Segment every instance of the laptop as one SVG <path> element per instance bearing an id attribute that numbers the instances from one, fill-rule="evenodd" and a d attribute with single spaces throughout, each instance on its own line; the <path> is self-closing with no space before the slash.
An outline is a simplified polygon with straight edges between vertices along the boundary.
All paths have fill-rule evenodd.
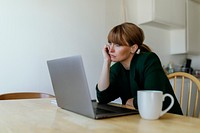
<path id="1" fill-rule="evenodd" d="M 51 60 L 48 60 L 47 63 L 53 88 L 58 106 L 63 109 L 82 115 L 92 118 L 96 119 L 107 118 L 117 116 L 129 115 L 134 114 L 138 114 L 138 111 L 130 109 L 114 106 L 113 106 L 109 104 L 100 104 L 95 101 L 97 100 L 91 100 L 88 84 L 86 77 L 86 76 L 82 59 L 83 58 L 79 55 L 75 56 L 68 57 Z M 94 88 L 95 90 L 95 85 Z"/>

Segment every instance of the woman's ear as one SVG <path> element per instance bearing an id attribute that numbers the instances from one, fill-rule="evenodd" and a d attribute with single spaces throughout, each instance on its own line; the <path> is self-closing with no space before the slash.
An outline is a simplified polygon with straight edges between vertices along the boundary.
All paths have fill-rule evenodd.
<path id="1" fill-rule="evenodd" d="M 133 54 L 137 51 L 138 47 L 138 46 L 139 45 L 135 44 L 131 46 L 131 53 L 133 53 Z"/>

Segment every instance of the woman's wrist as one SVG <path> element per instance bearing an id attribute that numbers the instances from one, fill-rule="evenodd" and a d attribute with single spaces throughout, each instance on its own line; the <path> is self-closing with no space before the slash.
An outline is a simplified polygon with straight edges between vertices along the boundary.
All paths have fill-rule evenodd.
<path id="1" fill-rule="evenodd" d="M 110 69 L 111 61 L 106 59 L 104 59 L 103 66 L 104 67 L 108 68 L 109 69 Z"/>

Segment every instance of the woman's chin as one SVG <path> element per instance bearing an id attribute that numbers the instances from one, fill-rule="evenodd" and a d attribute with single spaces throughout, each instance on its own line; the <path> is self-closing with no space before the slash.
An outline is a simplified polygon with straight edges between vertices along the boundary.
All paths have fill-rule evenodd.
<path id="1" fill-rule="evenodd" d="M 115 59 L 111 59 L 112 62 L 117 62 L 119 61 Z"/>

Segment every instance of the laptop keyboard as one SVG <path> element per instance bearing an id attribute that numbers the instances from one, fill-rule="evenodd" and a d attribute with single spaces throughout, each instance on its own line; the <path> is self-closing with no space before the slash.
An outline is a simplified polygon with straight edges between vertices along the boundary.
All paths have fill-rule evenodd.
<path id="1" fill-rule="evenodd" d="M 91 102 L 93 103 L 93 108 L 95 113 L 99 114 L 106 113 L 115 113 L 122 112 L 127 113 L 125 112 L 130 112 L 130 110 L 130 109 L 128 109 L 120 107 L 113 106 L 105 104 L 99 104 L 95 102 Z M 133 110 L 131 110 L 131 111 L 135 111 Z"/>
<path id="2" fill-rule="evenodd" d="M 97 114 L 102 114 L 113 113 L 113 111 L 103 109 L 99 108 L 94 108 L 94 113 Z"/>

